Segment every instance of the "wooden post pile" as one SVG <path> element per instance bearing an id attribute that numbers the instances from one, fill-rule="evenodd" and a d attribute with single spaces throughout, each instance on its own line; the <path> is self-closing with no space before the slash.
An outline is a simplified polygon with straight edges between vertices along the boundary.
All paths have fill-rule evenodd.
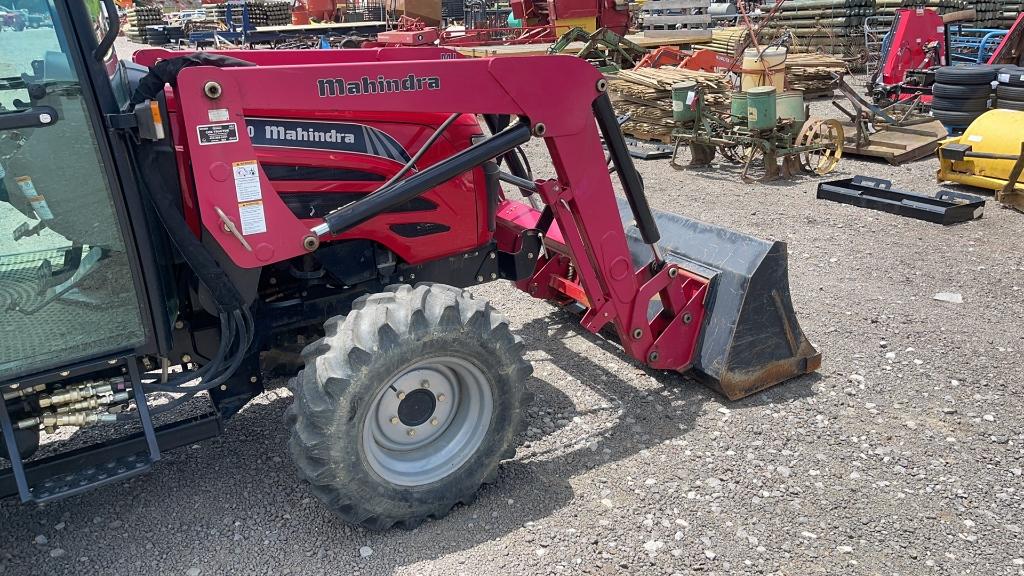
<path id="1" fill-rule="evenodd" d="M 735 58 L 741 53 L 744 46 L 748 44 L 749 32 L 745 26 L 738 26 L 736 27 L 726 27 L 714 28 L 712 31 L 712 38 L 710 42 L 696 45 L 696 47 L 709 49 L 722 54 Z"/>
<path id="2" fill-rule="evenodd" d="M 137 6 L 127 9 L 127 25 L 124 31 L 126 36 L 132 41 L 138 43 L 148 43 L 147 26 L 155 26 L 164 24 L 161 7 L 155 6 Z"/>
<path id="3" fill-rule="evenodd" d="M 729 94 L 732 89 L 724 74 L 720 74 L 666 67 L 625 70 L 609 78 L 609 93 L 617 114 L 630 114 L 631 119 L 622 126 L 623 134 L 642 140 L 656 140 L 668 143 L 673 128 L 671 87 L 676 83 L 689 80 L 696 81 L 704 88 L 705 102 L 713 109 L 726 112 L 729 107 Z"/>
<path id="4" fill-rule="evenodd" d="M 243 5 L 248 8 L 250 26 L 276 26 L 287 25 L 291 23 L 291 3 L 286 0 L 275 1 L 257 0 L 246 0 Z M 225 21 L 227 12 L 227 4 L 203 4 L 207 18 L 211 18 L 216 20 Z M 241 25 L 242 21 L 242 3 L 233 3 L 232 8 L 232 20 L 236 26 Z"/>
<path id="5" fill-rule="evenodd" d="M 1015 22 L 1020 13 L 1024 11 L 1024 2 L 1020 1 L 1003 2 L 1002 4 L 999 24 L 997 27 L 1005 29 L 1009 29 Z"/>
<path id="6" fill-rule="evenodd" d="M 762 30 L 762 40 L 767 42 L 789 33 L 793 36 L 790 52 L 826 53 L 840 57 L 853 68 L 860 69 L 866 60 L 867 53 L 863 26 L 865 18 L 876 15 L 876 0 L 789 0 L 782 5 L 774 17 L 766 22 Z"/>

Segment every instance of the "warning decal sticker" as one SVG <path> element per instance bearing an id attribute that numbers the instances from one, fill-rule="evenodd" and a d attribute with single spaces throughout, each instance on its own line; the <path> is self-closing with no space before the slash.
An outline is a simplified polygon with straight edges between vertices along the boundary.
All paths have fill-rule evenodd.
<path id="1" fill-rule="evenodd" d="M 257 201 L 243 202 L 238 204 L 239 216 L 241 223 L 241 231 L 243 235 L 249 235 L 262 233 L 266 232 L 266 224 L 263 205 L 262 201 L 256 200 Z"/>
<path id="2" fill-rule="evenodd" d="M 241 234 L 246 235 L 257 234 L 267 232 L 266 224 L 260 184 L 259 168 L 256 160 L 233 162 L 232 167 L 241 225 Z"/>

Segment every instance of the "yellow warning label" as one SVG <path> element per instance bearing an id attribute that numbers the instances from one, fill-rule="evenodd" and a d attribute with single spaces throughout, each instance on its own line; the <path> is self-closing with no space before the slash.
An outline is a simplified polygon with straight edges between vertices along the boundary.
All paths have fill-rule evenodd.
<path id="1" fill-rule="evenodd" d="M 260 200 L 251 200 L 253 201 L 241 202 L 238 204 L 241 233 L 247 235 L 263 233 L 267 231 L 263 202 Z"/>

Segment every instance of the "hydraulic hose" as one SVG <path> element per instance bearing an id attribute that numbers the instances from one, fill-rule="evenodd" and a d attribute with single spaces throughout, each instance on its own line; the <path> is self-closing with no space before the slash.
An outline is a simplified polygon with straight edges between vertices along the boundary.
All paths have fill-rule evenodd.
<path id="1" fill-rule="evenodd" d="M 411 170 L 428 149 L 434 144 L 453 122 L 458 119 L 461 113 L 454 113 L 445 120 L 432 134 L 420 148 L 400 170 L 376 190 L 376 192 L 386 189 L 397 181 Z"/>

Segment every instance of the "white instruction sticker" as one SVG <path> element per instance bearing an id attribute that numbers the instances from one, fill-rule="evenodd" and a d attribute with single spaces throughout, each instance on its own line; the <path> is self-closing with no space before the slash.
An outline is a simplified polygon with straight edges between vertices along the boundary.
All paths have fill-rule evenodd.
<path id="1" fill-rule="evenodd" d="M 967 140 L 971 142 L 982 142 L 984 138 L 980 135 L 971 135 L 969 136 L 968 136 Z"/>
<path id="2" fill-rule="evenodd" d="M 257 161 L 253 160 L 249 161 L 236 162 L 232 164 L 236 193 L 238 202 L 245 202 L 255 200 L 261 200 L 262 196 L 260 187 L 259 170 Z"/>
<path id="3" fill-rule="evenodd" d="M 241 234 L 246 235 L 258 234 L 266 232 L 266 223 L 262 201 L 257 200 L 246 202 L 241 202 L 238 204 L 241 227 Z"/>
<path id="4" fill-rule="evenodd" d="M 226 122 L 229 118 L 229 111 L 226 109 L 210 109 L 208 113 L 209 122 Z"/>
<path id="5" fill-rule="evenodd" d="M 998 82 L 1003 83 L 1008 83 L 1009 81 L 1010 75 L 1007 73 L 1002 73 L 997 75 L 997 78 Z"/>

